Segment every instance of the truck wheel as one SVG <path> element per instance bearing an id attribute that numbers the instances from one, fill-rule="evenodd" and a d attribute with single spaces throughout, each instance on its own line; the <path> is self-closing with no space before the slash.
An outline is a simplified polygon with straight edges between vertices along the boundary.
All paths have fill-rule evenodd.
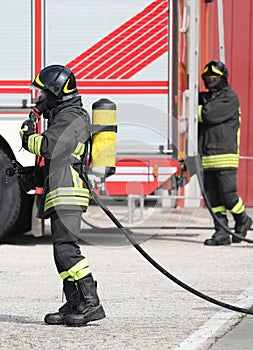
<path id="1" fill-rule="evenodd" d="M 0 149 L 0 224 L 0 239 L 7 235 L 20 234 L 24 233 L 30 229 L 31 214 L 28 212 L 31 211 L 34 196 L 28 196 L 21 188 L 17 176 L 14 176 L 6 178 L 5 169 L 12 167 L 11 159 L 4 151 Z"/>

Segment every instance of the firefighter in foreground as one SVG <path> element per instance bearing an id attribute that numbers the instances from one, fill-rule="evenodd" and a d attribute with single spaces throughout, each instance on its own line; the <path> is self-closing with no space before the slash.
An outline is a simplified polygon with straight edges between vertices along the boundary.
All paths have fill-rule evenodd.
<path id="1" fill-rule="evenodd" d="M 85 142 L 90 136 L 90 127 L 89 114 L 82 109 L 81 97 L 78 93 L 74 75 L 68 68 L 60 65 L 52 65 L 43 69 L 33 81 L 33 86 L 39 89 L 41 93 L 37 101 L 35 108 L 36 113 L 41 114 L 48 120 L 48 129 L 39 135 L 35 132 L 34 124 L 30 119 L 25 121 L 22 126 L 20 132 L 23 147 L 30 152 L 44 158 L 45 164 L 46 178 L 44 182 L 42 218 L 50 218 L 53 243 L 54 260 L 59 274 L 63 281 L 63 289 L 67 301 L 57 312 L 47 314 L 44 321 L 48 324 L 65 324 L 69 326 L 81 326 L 93 321 L 105 318 L 105 314 L 97 294 L 96 283 L 93 278 L 87 259 L 82 255 L 78 243 L 78 238 L 80 231 L 82 212 L 86 211 L 89 201 L 89 192 L 84 183 L 78 175 L 78 168 L 81 164 L 81 160 L 85 153 Z"/>
<path id="2" fill-rule="evenodd" d="M 252 224 L 252 219 L 246 214 L 244 204 L 242 199 L 237 193 L 237 185 L 236 176 L 239 163 L 239 146 L 240 124 L 240 107 L 237 95 L 230 87 L 228 83 L 228 71 L 225 65 L 219 61 L 213 60 L 206 65 L 202 73 L 202 78 L 206 87 L 209 92 L 200 92 L 199 97 L 199 152 L 202 159 L 202 163 L 204 175 L 204 188 L 211 205 L 213 211 L 218 219 L 223 225 L 228 226 L 227 210 L 232 213 L 235 223 L 234 232 L 244 237 Z M 221 225 L 215 222 L 215 231 L 210 239 L 205 240 L 204 244 L 209 246 L 228 245 L 231 243 L 229 233 L 224 230 Z M 238 243 L 242 241 L 239 238 L 232 236 L 232 243 Z"/>

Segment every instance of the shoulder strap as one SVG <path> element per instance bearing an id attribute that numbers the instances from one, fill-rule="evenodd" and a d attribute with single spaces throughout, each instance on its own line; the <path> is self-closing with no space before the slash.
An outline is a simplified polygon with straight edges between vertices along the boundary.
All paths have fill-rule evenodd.
<path id="1" fill-rule="evenodd" d="M 76 110 L 82 111 L 88 118 L 87 119 L 89 124 L 90 136 L 85 142 L 85 151 L 82 157 L 82 167 L 81 165 L 82 171 L 80 168 L 80 163 L 78 166 L 77 165 L 75 170 L 77 170 L 79 174 L 80 175 L 81 175 L 80 172 L 87 172 L 90 166 L 91 160 L 91 154 L 92 140 L 91 136 L 92 132 L 91 122 L 88 111 L 84 108 L 80 106 L 69 106 L 62 109 L 62 110 L 66 111 L 67 110 L 71 111 L 76 112 Z"/>

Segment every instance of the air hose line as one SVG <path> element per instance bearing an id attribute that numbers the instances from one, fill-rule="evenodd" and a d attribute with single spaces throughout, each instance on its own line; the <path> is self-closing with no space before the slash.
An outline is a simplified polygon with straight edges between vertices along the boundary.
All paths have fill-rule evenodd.
<path id="1" fill-rule="evenodd" d="M 200 298 L 205 300 L 211 303 L 227 309 L 241 313 L 253 315 L 253 310 L 243 308 L 220 301 L 201 292 L 188 285 L 173 275 L 167 270 L 164 268 L 156 261 L 139 245 L 128 231 L 117 219 L 113 214 L 103 203 L 99 198 L 99 196 L 95 193 L 89 180 L 87 175 L 81 177 L 85 182 L 95 202 L 104 212 L 111 220 L 120 230 L 136 250 L 155 268 L 169 279 L 184 289 Z"/>

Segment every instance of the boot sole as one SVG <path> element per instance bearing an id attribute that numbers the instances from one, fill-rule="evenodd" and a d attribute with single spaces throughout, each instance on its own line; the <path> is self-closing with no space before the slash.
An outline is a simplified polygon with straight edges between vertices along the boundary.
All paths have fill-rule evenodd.
<path id="1" fill-rule="evenodd" d="M 229 241 L 227 242 L 222 243 L 220 242 L 212 242 L 214 243 L 204 242 L 205 247 L 206 246 L 220 246 L 229 245 L 232 243 Z"/>
<path id="2" fill-rule="evenodd" d="M 242 237 L 245 238 L 247 234 L 247 232 L 250 228 L 252 224 L 252 221 L 251 218 L 246 228 L 245 233 L 246 234 L 238 234 Z M 239 243 L 243 241 L 241 239 L 234 236 L 232 236 L 232 243 Z"/>
<path id="3" fill-rule="evenodd" d="M 85 316 L 81 314 L 70 315 L 66 316 L 65 321 L 65 325 L 68 326 L 77 327 L 86 325 L 88 322 L 101 320 L 102 319 L 106 317 L 104 310 L 101 305 L 100 305 L 98 309 L 93 312 L 89 315 Z"/>

